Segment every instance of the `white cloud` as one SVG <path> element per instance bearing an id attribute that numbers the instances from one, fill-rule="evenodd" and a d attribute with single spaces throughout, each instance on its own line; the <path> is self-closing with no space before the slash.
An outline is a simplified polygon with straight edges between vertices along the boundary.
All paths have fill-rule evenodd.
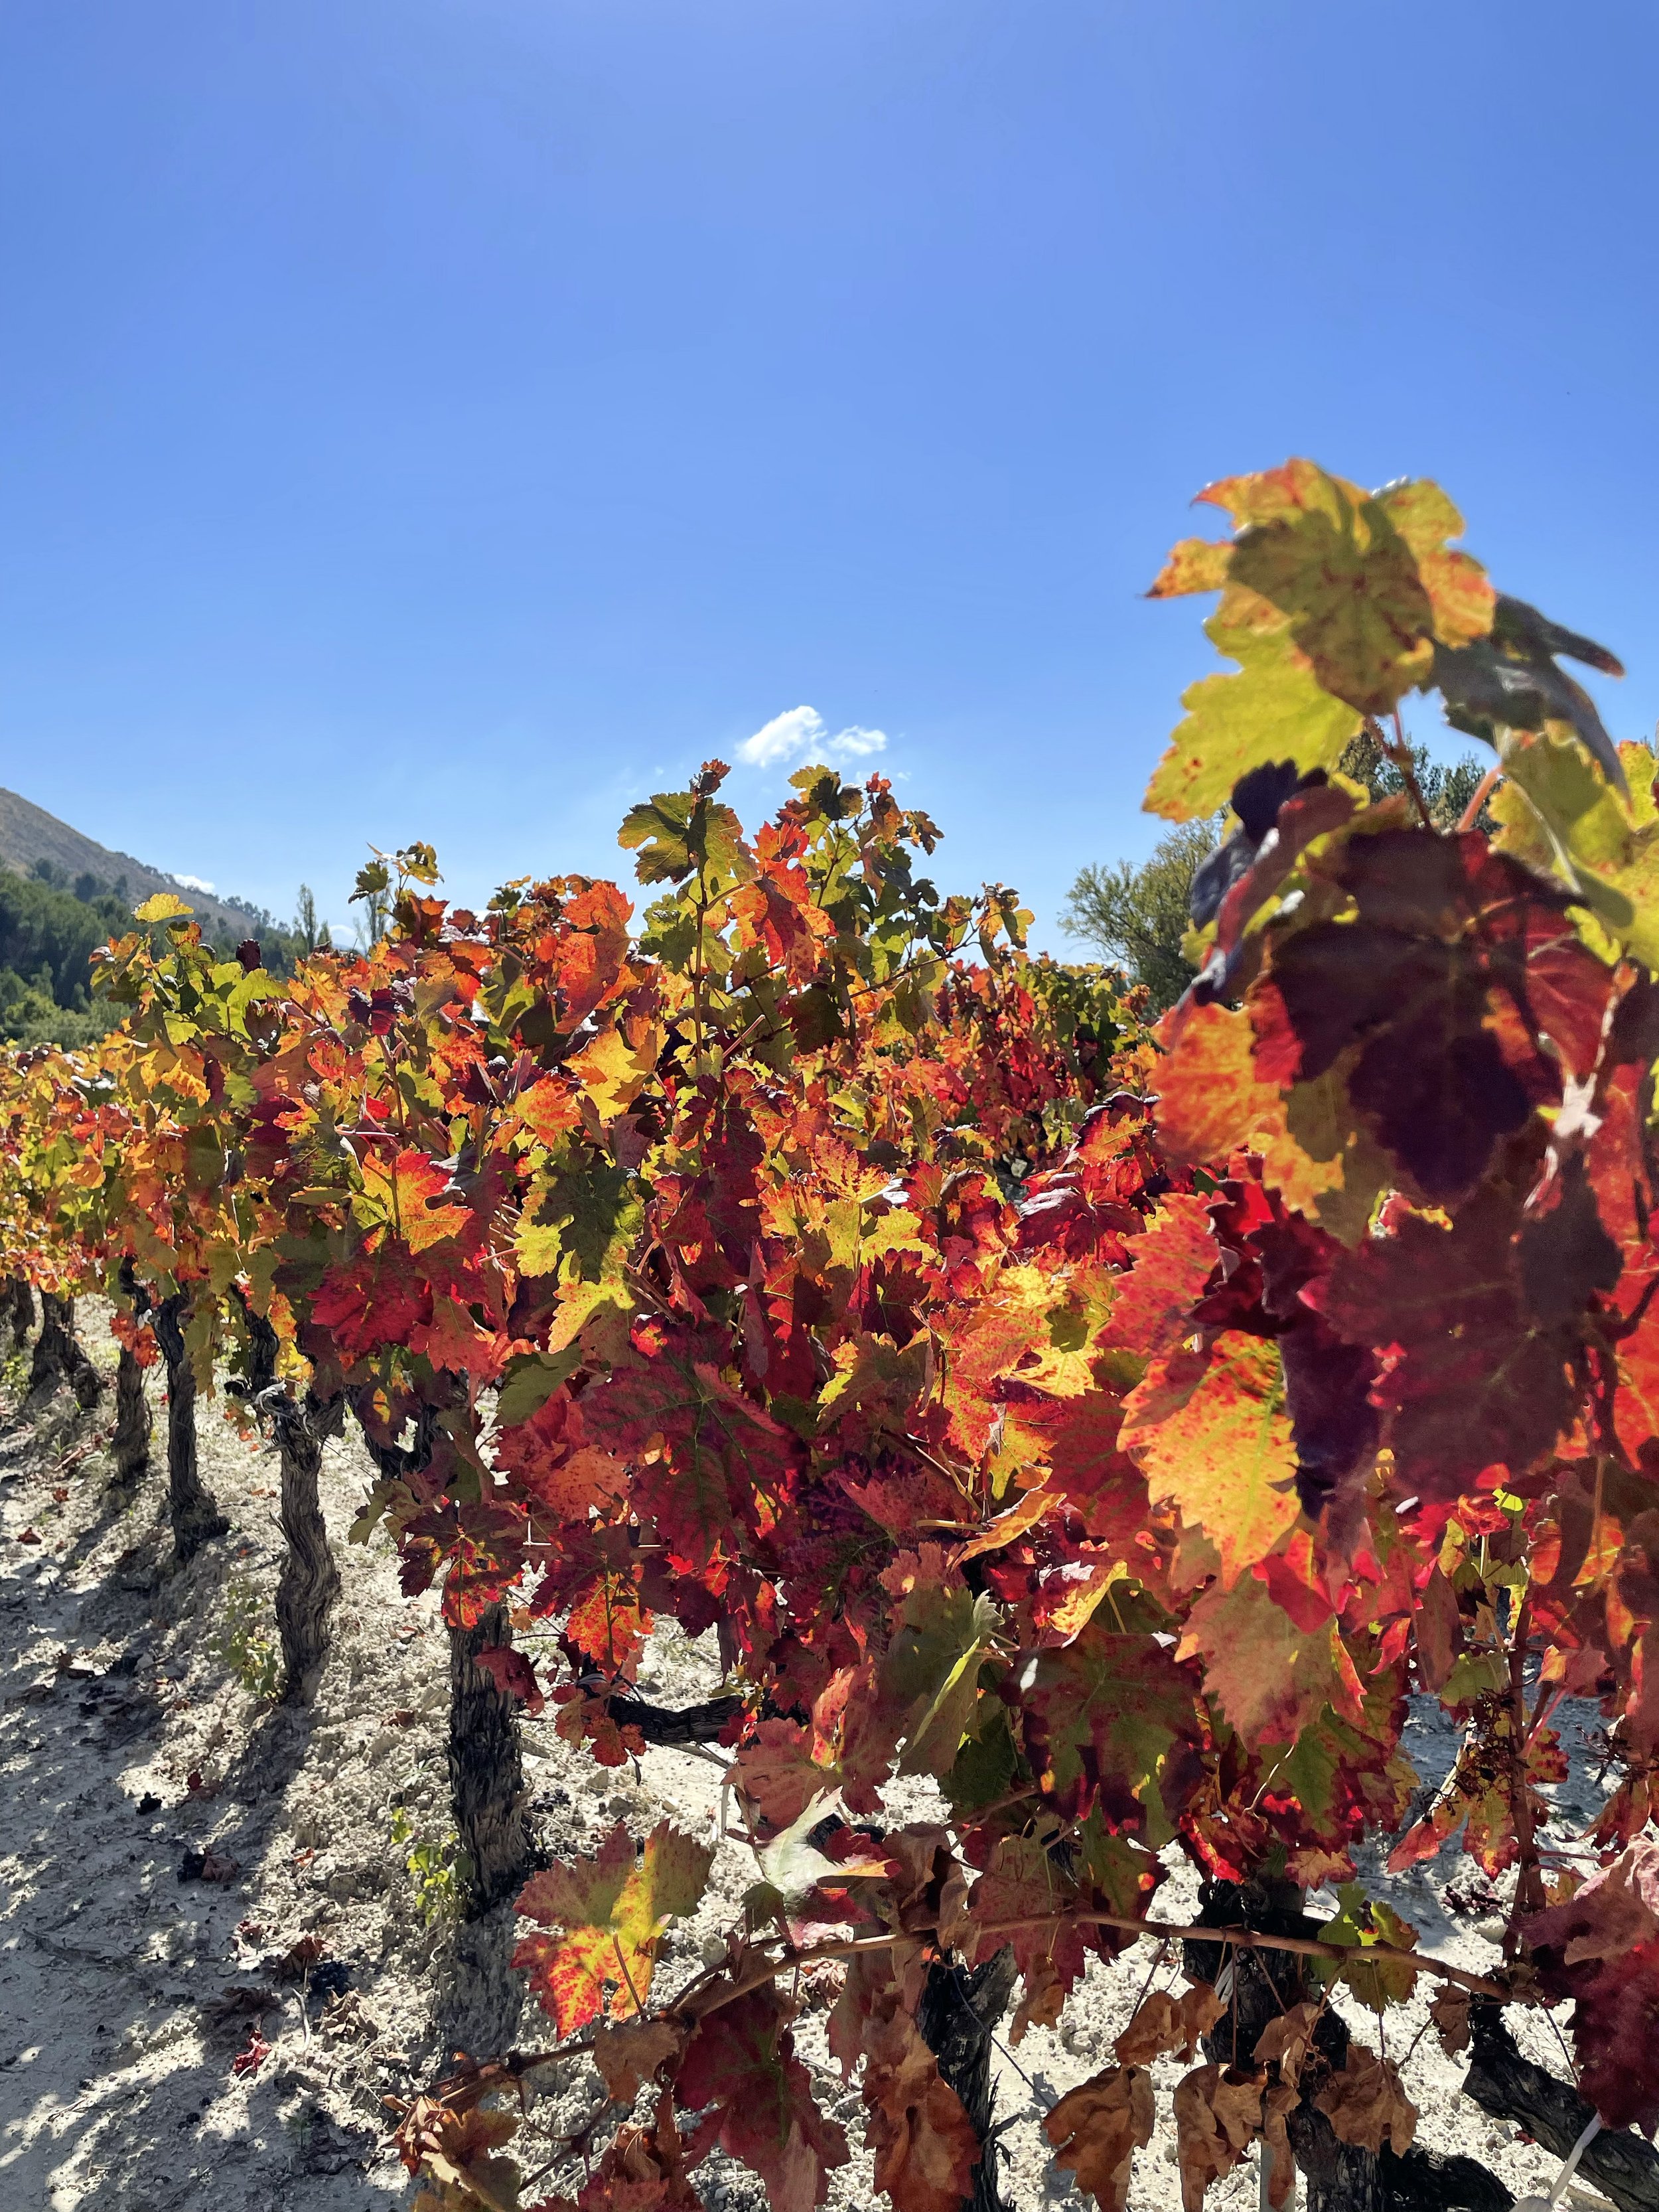
<path id="1" fill-rule="evenodd" d="M 737 748 L 739 759 L 750 764 L 766 766 L 790 759 L 824 737 L 826 726 L 816 709 L 805 704 L 776 715 Z"/>
<path id="2" fill-rule="evenodd" d="M 216 886 L 213 883 L 193 874 L 178 872 L 173 875 L 173 880 L 181 886 L 210 895 L 215 893 Z"/>
<path id="3" fill-rule="evenodd" d="M 884 731 L 853 725 L 831 736 L 821 714 L 811 706 L 801 705 L 776 715 L 736 748 L 738 759 L 750 765 L 770 766 L 810 754 L 820 758 L 845 759 L 865 757 L 885 750 L 889 740 Z"/>
<path id="4" fill-rule="evenodd" d="M 885 732 L 856 726 L 850 726 L 830 741 L 830 750 L 837 757 L 855 758 L 884 751 L 888 742 Z"/>

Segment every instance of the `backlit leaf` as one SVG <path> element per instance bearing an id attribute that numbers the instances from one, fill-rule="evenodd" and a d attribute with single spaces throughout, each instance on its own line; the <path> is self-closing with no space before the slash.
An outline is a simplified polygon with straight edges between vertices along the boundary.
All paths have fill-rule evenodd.
<path id="1" fill-rule="evenodd" d="M 557 1863 L 532 1875 L 519 1896 L 519 1913 L 542 1923 L 542 1930 L 522 1938 L 514 1952 L 513 1965 L 529 1973 L 532 1989 L 563 2036 L 572 2035 L 603 2013 L 623 2019 L 642 2008 L 649 1995 L 658 1942 L 671 1919 L 690 1913 L 702 1895 L 713 1859 L 712 1848 L 677 1831 L 665 1820 L 648 1835 L 636 1864 L 636 1848 L 624 1822 L 615 1826 L 596 1856 Z"/>
<path id="2" fill-rule="evenodd" d="M 1123 1444 L 1145 1471 L 1152 1497 L 1173 1501 L 1188 1527 L 1203 1530 L 1217 1548 L 1226 1587 L 1270 1551 L 1297 1517 L 1295 1451 L 1278 1346 L 1270 1340 L 1226 1330 L 1201 1350 L 1180 1346 L 1155 1364 L 1126 1402 Z"/>

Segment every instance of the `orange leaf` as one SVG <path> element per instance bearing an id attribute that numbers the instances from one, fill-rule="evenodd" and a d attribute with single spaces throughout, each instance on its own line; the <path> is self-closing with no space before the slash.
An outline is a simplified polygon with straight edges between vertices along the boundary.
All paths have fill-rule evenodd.
<path id="1" fill-rule="evenodd" d="M 1173 1500 L 1187 1525 L 1209 1536 L 1220 1557 L 1223 1584 L 1230 1589 L 1244 1571 L 1265 1557 L 1297 1519 L 1296 1460 L 1279 1352 L 1273 1340 L 1225 1330 L 1204 1351 L 1182 1347 L 1154 1365 L 1126 1401 L 1122 1443 L 1146 1473 L 1152 1498 Z"/>

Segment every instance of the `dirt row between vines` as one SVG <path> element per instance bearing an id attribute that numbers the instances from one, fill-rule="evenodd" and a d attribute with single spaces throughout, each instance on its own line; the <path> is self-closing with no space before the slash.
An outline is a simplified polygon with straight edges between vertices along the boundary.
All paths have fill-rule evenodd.
<path id="1" fill-rule="evenodd" d="M 344 1576 L 335 1646 L 313 1709 L 293 1714 L 261 1696 L 279 1553 L 275 1452 L 242 1439 L 209 1401 L 200 1404 L 203 1470 L 234 1526 L 182 1572 L 172 1567 L 160 1458 L 131 1498 L 112 1492 L 98 1429 L 64 1395 L 43 1410 L 22 1407 L 16 1362 L 0 1395 L 0 2197 L 8 2212 L 350 2212 L 407 2203 L 407 2179 L 386 2142 L 387 2099 L 409 2095 L 457 2048 L 481 2056 L 553 2039 L 510 1966 L 511 1914 L 467 1926 L 452 1911 L 447 1770 L 447 1652 L 435 1599 L 403 1597 L 389 1540 L 345 1541 L 373 1473 L 355 1435 L 326 1447 L 322 1496 Z M 720 1773 L 706 1757 L 653 1748 L 635 1770 L 602 1771 L 556 1738 L 550 1718 L 526 1721 L 527 1787 L 541 1841 L 556 1857 L 592 1850 L 620 1818 L 637 1838 L 664 1816 L 708 1836 L 718 1823 Z M 1036 2029 L 997 2059 L 1009 2199 L 1020 2208 L 1081 2202 L 1048 2162 L 1039 2118 L 1057 2097 L 1103 2063 L 1146 1978 L 1151 1957 L 1143 1946 L 1124 1963 L 1092 1966 L 1059 2032 Z M 1427 2144 L 1480 2157 L 1518 2193 L 1553 2172 L 1553 2162 L 1468 2105 L 1431 2034 L 1418 2043 L 1407 2075 Z M 1408 1883 L 1403 1905 L 1432 1953 L 1478 1968 L 1493 1959 L 1492 1900 L 1468 1861 L 1449 1856 Z M 722 1840 L 712 1892 L 695 1922 L 673 1932 L 658 1986 L 669 1991 L 714 1956 L 757 1869 L 745 1846 Z M 834 2208 L 875 2202 L 858 2097 L 828 2059 L 820 2015 L 805 2018 L 798 2043 L 853 2148 L 831 2189 Z M 654 1638 L 641 1680 L 656 1703 L 688 1704 L 719 1687 L 711 1638 L 693 1645 L 671 1629 Z M 1181 2069 L 1159 2067 L 1160 2136 L 1137 2160 L 1132 2204 L 1143 2212 L 1175 2212 L 1180 2199 L 1167 2095 Z M 596 2076 L 579 2060 L 561 2070 L 534 2114 L 545 2158 L 601 2104 Z M 699 2179 L 713 2212 L 758 2212 L 769 2201 L 758 2179 L 715 2155 Z M 1569 1828 L 1593 1808 L 1587 1715 L 1559 1808 Z M 1408 1739 L 1422 1772 L 1443 1771 L 1450 1734 L 1431 1711 Z M 1542 2022 L 1514 2015 L 1524 2049 L 1563 2072 L 1562 2052 Z M 1211 2197 L 1218 2212 L 1257 2202 L 1250 2164 Z M 112 1371 L 114 1350 L 96 1307 L 81 1319 L 94 1358 Z M 1182 1873 L 1158 1902 L 1170 1918 L 1195 1907 L 1196 1885 Z M 1419 2022 L 1414 2013 L 1389 2020 L 1390 2053 L 1401 2056 Z M 568 2160 L 526 2196 L 580 2181 L 580 2164 Z M 910 1786 L 902 1811 L 925 1817 L 927 1792 Z"/>

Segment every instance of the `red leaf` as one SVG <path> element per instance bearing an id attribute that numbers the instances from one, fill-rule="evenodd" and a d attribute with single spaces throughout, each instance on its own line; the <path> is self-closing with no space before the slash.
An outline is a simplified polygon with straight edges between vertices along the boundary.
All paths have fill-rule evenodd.
<path id="1" fill-rule="evenodd" d="M 475 1663 L 493 1677 L 500 1692 L 523 1703 L 532 1716 L 541 1713 L 544 1704 L 532 1664 L 524 1653 L 511 1646 L 486 1645 L 475 1655 Z"/>
<path id="2" fill-rule="evenodd" d="M 1632 1843 L 1612 1865 L 1594 1875 L 1569 1900 L 1534 1915 L 1526 1926 L 1527 1942 L 1537 1958 L 1547 1989 L 1576 2002 L 1572 2034 L 1581 2068 L 1580 2086 L 1610 2129 L 1634 2125 L 1650 2134 L 1659 2123 L 1659 1841 Z"/>
<path id="3" fill-rule="evenodd" d="M 1517 1475 L 1552 1446 L 1573 1421 L 1576 1401 L 1565 1364 L 1577 1340 L 1572 1330 L 1540 1321 L 1528 1305 L 1516 1237 L 1518 1209 L 1502 1191 L 1483 1188 L 1446 1228 L 1418 1215 L 1406 1215 L 1392 1236 L 1371 1239 L 1361 1251 L 1338 1256 L 1326 1281 L 1306 1292 L 1340 1334 L 1384 1354 L 1384 1369 L 1371 1395 L 1388 1416 L 1385 1438 L 1395 1452 L 1403 1492 L 1442 1504 L 1475 1486 L 1484 1469 L 1499 1462 Z"/>
<path id="4" fill-rule="evenodd" d="M 830 2171 L 848 2163 L 848 2151 L 842 2128 L 821 2112 L 813 2096 L 811 2075 L 794 2053 L 787 2009 L 774 1986 L 768 1984 L 720 2007 L 700 2022 L 676 2075 L 676 2094 L 683 2109 L 714 2108 L 697 2128 L 690 2150 L 692 2164 L 716 2144 L 763 2177 L 777 2212 L 811 2212 L 828 2199 Z"/>

